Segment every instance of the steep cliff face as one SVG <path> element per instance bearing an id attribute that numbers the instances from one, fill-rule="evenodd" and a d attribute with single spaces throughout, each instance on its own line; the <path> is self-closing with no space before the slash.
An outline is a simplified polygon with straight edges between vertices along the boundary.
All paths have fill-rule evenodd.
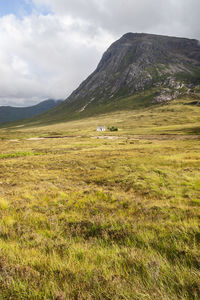
<path id="1" fill-rule="evenodd" d="M 114 98 L 131 95 L 139 91 L 153 87 L 160 87 L 160 93 L 153 101 L 167 101 L 177 97 L 182 92 L 186 92 L 200 82 L 200 45 L 198 40 L 155 35 L 140 33 L 128 33 L 112 44 L 104 54 L 96 69 L 67 99 L 66 103 L 75 105 L 78 111 L 84 111 L 92 102 L 103 103 L 110 101 Z"/>

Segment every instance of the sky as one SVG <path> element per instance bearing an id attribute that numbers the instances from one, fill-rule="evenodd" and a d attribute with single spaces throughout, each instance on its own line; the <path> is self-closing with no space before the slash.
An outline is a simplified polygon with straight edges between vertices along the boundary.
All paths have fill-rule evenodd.
<path id="1" fill-rule="evenodd" d="M 0 105 L 29 106 L 48 98 L 59 99 L 66 99 L 96 67 L 104 51 L 117 39 L 127 32 L 142 32 L 200 39 L 200 0 L 0 0 Z"/>

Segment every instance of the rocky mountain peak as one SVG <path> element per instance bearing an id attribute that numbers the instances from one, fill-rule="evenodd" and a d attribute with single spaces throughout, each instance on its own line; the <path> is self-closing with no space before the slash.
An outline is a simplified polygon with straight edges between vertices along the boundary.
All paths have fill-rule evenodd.
<path id="1" fill-rule="evenodd" d="M 77 106 L 82 111 L 93 102 L 101 103 L 111 101 L 112 98 L 130 95 L 142 90 L 156 86 L 160 87 L 161 93 L 158 98 L 161 102 L 164 88 L 166 95 L 166 87 L 174 92 L 162 98 L 167 101 L 176 97 L 179 95 L 178 91 L 191 88 L 191 85 L 197 84 L 200 77 L 200 48 L 199 43 L 196 39 L 191 39 L 172 37 L 142 33 L 130 33 L 125 34 L 111 45 L 104 54 L 95 71 L 80 85 L 78 89 L 73 92 L 67 100 L 67 103 L 76 102 Z"/>

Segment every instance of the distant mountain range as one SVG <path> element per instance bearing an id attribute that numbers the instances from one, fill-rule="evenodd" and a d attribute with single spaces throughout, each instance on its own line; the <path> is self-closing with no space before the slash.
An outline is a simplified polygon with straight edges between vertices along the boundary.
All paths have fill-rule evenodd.
<path id="1" fill-rule="evenodd" d="M 50 99 L 43 101 L 36 105 L 28 107 L 20 107 L 4 106 L 0 106 L 0 124 L 8 122 L 10 122 L 25 119 L 33 117 L 43 113 L 49 110 L 62 103 L 64 101 L 62 100 L 57 100 Z"/>

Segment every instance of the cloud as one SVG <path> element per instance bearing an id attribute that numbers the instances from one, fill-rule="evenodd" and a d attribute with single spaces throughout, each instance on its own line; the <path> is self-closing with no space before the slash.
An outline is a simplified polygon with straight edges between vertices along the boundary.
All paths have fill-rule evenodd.
<path id="1" fill-rule="evenodd" d="M 126 32 L 145 32 L 195 38 L 200 39 L 199 22 L 200 0 L 96 0 L 26 0 L 29 4 L 34 1 L 33 12 L 20 18 L 13 15 L 7 15 L 0 18 L 0 38 L 1 42 L 0 53 L 0 70 L 1 74 L 0 89 L 0 105 L 10 103 L 18 105 L 29 105 L 45 98 L 65 98 L 93 71 L 106 48 L 116 39 Z"/>
<path id="2" fill-rule="evenodd" d="M 172 35 L 179 35 L 184 36 L 185 34 L 190 36 L 199 35 L 199 22 L 200 0 L 118 0 L 75 0 L 71 1 L 67 0 L 34 0 L 36 5 L 45 5 L 57 15 L 69 15 L 75 19 L 87 20 L 94 27 L 99 27 L 109 32 L 115 36 L 117 36 L 129 31 L 147 32 L 160 33 Z"/>
<path id="3" fill-rule="evenodd" d="M 1 72 L 0 91 L 0 105 L 12 104 L 19 105 L 30 105 L 45 98 L 64 98 L 72 92 L 83 79 L 93 71 L 99 60 L 103 51 L 107 48 L 111 41 L 109 34 L 99 29 L 98 32 L 98 38 L 88 36 L 89 24 L 83 21 L 75 22 L 70 17 L 51 15 L 32 15 L 19 19 L 13 15 L 8 15 L 0 19 L 0 37 L 1 41 L 0 54 L 0 68 Z"/>

